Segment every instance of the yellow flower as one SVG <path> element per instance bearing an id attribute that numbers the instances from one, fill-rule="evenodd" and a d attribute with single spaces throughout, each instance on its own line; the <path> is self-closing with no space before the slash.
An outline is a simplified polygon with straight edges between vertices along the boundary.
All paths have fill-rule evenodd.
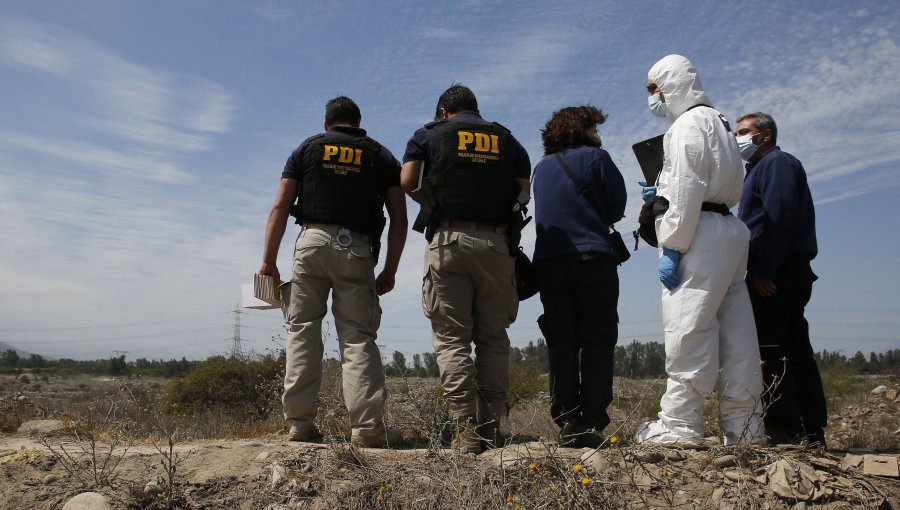
<path id="1" fill-rule="evenodd" d="M 376 499 L 377 502 L 381 502 L 382 500 L 382 496 L 377 494 Z"/>
<path id="2" fill-rule="evenodd" d="M 510 495 L 508 495 L 506 499 L 506 503 L 509 504 L 511 504 L 513 500 L 512 496 Z"/>
<path id="3" fill-rule="evenodd" d="M 582 471 L 583 468 L 581 464 L 575 464 L 573 467 L 573 471 L 577 473 Z"/>
<path id="4" fill-rule="evenodd" d="M 521 506 L 518 504 L 516 504 L 514 508 L 516 510 L 521 510 Z"/>
<path id="5" fill-rule="evenodd" d="M 380 491 L 378 492 L 383 492 L 385 490 L 385 486 L 384 485 L 380 485 L 378 490 Z"/>
<path id="6" fill-rule="evenodd" d="M 537 467 L 536 463 L 532 463 L 529 465 L 529 469 L 532 471 L 535 471 Z"/>
<path id="7" fill-rule="evenodd" d="M 616 436 L 612 436 L 609 438 L 609 442 L 612 444 L 614 444 L 618 441 L 617 440 Z"/>
<path id="8" fill-rule="evenodd" d="M 590 483 L 590 479 L 586 477 L 585 477 L 581 479 L 581 483 L 585 486 L 589 485 Z"/>
<path id="9" fill-rule="evenodd" d="M 385 488 L 388 490 L 390 490 L 392 487 L 391 483 L 387 483 L 386 485 L 385 483 Z"/>

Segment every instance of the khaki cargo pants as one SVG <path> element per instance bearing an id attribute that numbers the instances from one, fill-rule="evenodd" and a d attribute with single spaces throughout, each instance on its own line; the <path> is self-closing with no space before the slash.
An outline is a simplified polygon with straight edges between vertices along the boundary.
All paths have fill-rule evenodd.
<path id="1" fill-rule="evenodd" d="M 285 419 L 298 431 L 310 431 L 314 425 L 317 408 L 316 401 L 321 385 L 323 351 L 322 320 L 325 315 L 329 291 L 333 291 L 332 308 L 342 361 L 343 393 L 354 436 L 372 436 L 384 433 L 383 408 L 386 396 L 384 374 L 380 353 L 375 343 L 377 330 L 380 324 L 381 311 L 375 287 L 374 264 L 368 238 L 354 235 L 346 247 L 338 245 L 337 226 L 316 225 L 303 228 L 296 241 L 291 281 L 283 284 L 281 290 L 286 323 L 289 329 L 286 351 L 286 370 L 282 400 Z"/>
<path id="2" fill-rule="evenodd" d="M 423 308 L 432 325 L 433 342 L 445 397 L 448 401 L 450 417 L 477 416 L 479 424 L 498 419 L 504 414 L 509 383 L 508 376 L 509 339 L 506 330 L 516 317 L 519 303 L 514 283 L 514 258 L 510 256 L 505 235 L 489 231 L 440 227 L 426 248 L 423 288 Z M 476 356 L 474 360 L 470 357 L 473 343 Z"/>

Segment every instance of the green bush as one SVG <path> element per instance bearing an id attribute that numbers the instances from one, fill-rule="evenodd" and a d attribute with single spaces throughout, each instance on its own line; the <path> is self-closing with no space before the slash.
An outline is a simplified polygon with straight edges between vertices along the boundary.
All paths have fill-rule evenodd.
<path id="1" fill-rule="evenodd" d="M 185 377 L 171 381 L 160 399 L 164 410 L 181 414 L 202 413 L 213 409 L 233 412 L 253 419 L 264 420 L 281 407 L 279 399 L 284 372 L 283 361 L 270 356 L 253 359 L 242 359 L 218 357 L 210 358 L 198 366 Z"/>
<path id="2" fill-rule="evenodd" d="M 548 377 L 546 372 L 533 363 L 511 364 L 509 371 L 509 380 L 510 382 L 508 398 L 510 405 L 514 405 L 518 402 L 531 399 L 537 397 L 540 392 L 546 392 L 548 389 Z"/>
<path id="3" fill-rule="evenodd" d="M 851 367 L 845 364 L 839 365 L 832 365 L 820 367 L 820 374 L 826 393 L 829 398 L 836 397 L 841 397 L 859 393 L 864 381 Z"/>

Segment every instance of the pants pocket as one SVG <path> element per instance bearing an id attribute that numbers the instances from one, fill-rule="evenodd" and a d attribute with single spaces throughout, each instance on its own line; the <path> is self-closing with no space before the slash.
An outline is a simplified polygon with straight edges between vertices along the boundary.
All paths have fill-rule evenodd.
<path id="1" fill-rule="evenodd" d="M 278 288 L 279 293 L 281 301 L 281 307 L 286 323 L 289 322 L 289 312 L 291 301 L 291 287 L 292 281 L 285 281 L 280 284 Z"/>
<path id="2" fill-rule="evenodd" d="M 423 277 L 422 290 L 422 306 L 425 317 L 430 319 L 434 309 L 436 299 L 435 296 L 435 288 L 433 278 L 432 269 L 428 267 Z"/>
<path id="3" fill-rule="evenodd" d="M 380 327 L 382 315 L 382 310 L 380 304 L 380 299 L 375 288 L 370 289 L 371 294 L 372 312 L 371 316 L 372 318 L 372 331 L 378 331 Z"/>

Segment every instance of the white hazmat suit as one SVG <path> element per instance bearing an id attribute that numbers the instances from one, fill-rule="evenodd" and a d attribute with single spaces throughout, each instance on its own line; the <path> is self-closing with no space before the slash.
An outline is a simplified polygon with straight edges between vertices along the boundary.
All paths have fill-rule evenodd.
<path id="1" fill-rule="evenodd" d="M 760 399 L 762 388 L 760 358 L 753 315 L 745 280 L 750 233 L 744 223 L 734 216 L 700 210 L 704 201 L 733 207 L 740 201 L 744 174 L 739 150 L 734 135 L 723 116 L 710 105 L 693 64 L 682 55 L 669 55 L 655 64 L 648 73 L 648 79 L 662 91 L 671 125 L 664 137 L 664 165 L 658 180 L 657 194 L 669 200 L 669 210 L 657 219 L 656 227 L 659 246 L 683 253 L 677 271 L 681 283 L 671 291 L 662 288 L 662 312 L 665 337 L 667 384 L 658 421 L 646 423 L 637 430 L 635 441 L 700 446 L 703 440 L 703 414 L 705 397 L 716 391 L 718 397 L 724 445 L 758 443 L 764 440 Z"/>

